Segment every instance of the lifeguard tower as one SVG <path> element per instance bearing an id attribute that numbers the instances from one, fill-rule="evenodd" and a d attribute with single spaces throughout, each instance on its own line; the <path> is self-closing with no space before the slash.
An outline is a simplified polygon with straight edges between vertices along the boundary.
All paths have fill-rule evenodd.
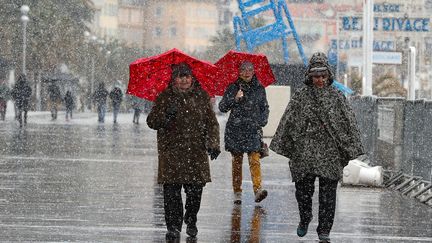
<path id="1" fill-rule="evenodd" d="M 297 45 L 298 50 L 304 64 L 307 65 L 307 59 L 304 53 L 303 48 L 298 35 L 295 29 L 293 21 L 289 12 L 288 6 L 284 0 L 238 0 L 238 5 L 242 16 L 235 16 L 233 19 L 235 40 L 237 50 L 241 52 L 241 42 L 245 41 L 248 52 L 252 52 L 257 46 L 279 39 L 282 41 L 283 54 L 285 62 L 288 63 L 289 58 L 288 43 L 287 38 L 292 35 Z M 271 12 L 274 16 L 275 22 L 254 29 L 250 21 L 257 17 L 264 14 L 264 12 Z M 284 20 L 285 17 L 289 25 L 288 26 Z"/>

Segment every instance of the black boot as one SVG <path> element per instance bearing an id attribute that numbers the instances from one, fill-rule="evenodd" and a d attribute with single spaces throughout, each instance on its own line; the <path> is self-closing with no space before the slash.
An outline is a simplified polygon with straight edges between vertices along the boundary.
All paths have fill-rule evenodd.
<path id="1" fill-rule="evenodd" d="M 187 235 L 189 235 L 191 237 L 196 237 L 196 236 L 198 232 L 198 228 L 197 230 L 196 224 L 188 224 L 186 230 Z"/>
<path id="2" fill-rule="evenodd" d="M 180 232 L 178 230 L 174 229 L 170 230 L 169 229 L 167 233 L 166 234 L 166 240 L 169 241 L 174 241 L 178 239 L 180 239 Z"/>

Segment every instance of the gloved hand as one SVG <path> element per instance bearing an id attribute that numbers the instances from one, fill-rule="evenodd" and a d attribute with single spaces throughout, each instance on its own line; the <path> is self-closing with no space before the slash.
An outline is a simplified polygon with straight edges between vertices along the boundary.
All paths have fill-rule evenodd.
<path id="1" fill-rule="evenodd" d="M 173 106 L 169 106 L 166 110 L 167 118 L 170 120 L 174 118 L 176 116 L 177 112 L 177 107 L 172 105 Z"/>
<path id="2" fill-rule="evenodd" d="M 207 151 L 209 155 L 211 160 L 215 160 L 219 155 L 221 152 L 220 150 L 216 148 L 216 149 L 209 148 Z"/>

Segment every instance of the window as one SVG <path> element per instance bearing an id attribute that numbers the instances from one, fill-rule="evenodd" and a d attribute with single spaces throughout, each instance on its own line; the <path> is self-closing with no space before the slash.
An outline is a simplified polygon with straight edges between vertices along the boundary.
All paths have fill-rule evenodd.
<path id="1" fill-rule="evenodd" d="M 130 5 L 141 6 L 145 5 L 145 1 L 143 0 L 120 0 L 119 3 L 119 4 L 126 5 Z"/>
<path id="2" fill-rule="evenodd" d="M 176 37 L 177 33 L 176 27 L 171 27 L 170 30 L 170 37 Z"/>
<path id="3" fill-rule="evenodd" d="M 112 4 L 106 4 L 104 7 L 103 11 L 105 15 L 112 16 L 117 16 L 118 14 L 118 7 L 116 5 Z"/>
<path id="4" fill-rule="evenodd" d="M 161 37 L 162 35 L 162 29 L 160 27 L 156 27 L 154 30 L 154 34 L 153 32 L 154 37 Z"/>
<path id="5" fill-rule="evenodd" d="M 206 39 L 209 38 L 209 34 L 207 29 L 202 27 L 195 27 L 194 30 L 193 36 L 196 38 L 202 39 Z"/>
<path id="6" fill-rule="evenodd" d="M 157 7 L 156 9 L 155 16 L 157 17 L 161 17 L 162 15 L 162 7 Z"/>

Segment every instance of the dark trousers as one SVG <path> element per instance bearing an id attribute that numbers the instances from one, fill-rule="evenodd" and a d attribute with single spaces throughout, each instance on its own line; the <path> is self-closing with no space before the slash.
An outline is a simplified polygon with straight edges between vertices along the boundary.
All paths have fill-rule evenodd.
<path id="1" fill-rule="evenodd" d="M 116 123 L 118 114 L 120 109 L 120 103 L 117 103 L 113 104 L 113 119 L 114 123 Z"/>
<path id="2" fill-rule="evenodd" d="M 203 186 L 204 185 L 188 184 L 164 184 L 163 187 L 164 201 L 165 219 L 167 228 L 169 231 L 176 230 L 181 231 L 182 227 L 183 219 L 187 225 L 196 225 L 197 219 L 197 215 L 200 208 Z M 186 195 L 186 201 L 185 210 L 186 212 L 183 217 L 183 204 L 182 199 L 181 192 L 182 186 Z"/>
<path id="3" fill-rule="evenodd" d="M 314 192 L 315 187 L 314 184 L 316 177 L 320 178 L 319 179 L 319 209 L 317 233 L 320 234 L 329 234 L 331 230 L 334 220 L 336 204 L 336 193 L 338 181 L 325 178 L 316 176 L 317 175 L 309 174 L 303 178 L 299 181 L 295 182 L 296 192 L 295 194 L 297 199 L 301 222 L 309 222 L 312 217 L 312 199 Z"/>
<path id="4" fill-rule="evenodd" d="M 19 122 L 20 126 L 21 127 L 24 122 L 24 125 L 27 124 L 27 110 L 22 109 L 18 109 L 18 116 L 17 118 Z"/>
<path id="5" fill-rule="evenodd" d="M 140 111 L 141 113 L 140 109 L 135 108 L 134 110 L 133 123 L 139 124 L 137 123 L 139 123 Z"/>
<path id="6" fill-rule="evenodd" d="M 6 111 L 7 105 L 7 100 L 2 98 L 0 98 L 0 114 L 1 120 L 3 120 L 4 122 L 5 118 Z"/>
<path id="7" fill-rule="evenodd" d="M 104 122 L 104 120 L 106 108 L 105 104 L 98 104 L 97 106 L 98 118 L 98 122 Z"/>
<path id="8" fill-rule="evenodd" d="M 58 112 L 57 108 L 57 104 L 53 102 L 51 105 L 51 115 L 53 120 L 57 119 L 57 112 Z"/>
<path id="9" fill-rule="evenodd" d="M 66 107 L 66 119 L 68 119 L 68 115 L 70 115 L 71 120 L 72 118 L 72 108 L 70 107 Z"/>

